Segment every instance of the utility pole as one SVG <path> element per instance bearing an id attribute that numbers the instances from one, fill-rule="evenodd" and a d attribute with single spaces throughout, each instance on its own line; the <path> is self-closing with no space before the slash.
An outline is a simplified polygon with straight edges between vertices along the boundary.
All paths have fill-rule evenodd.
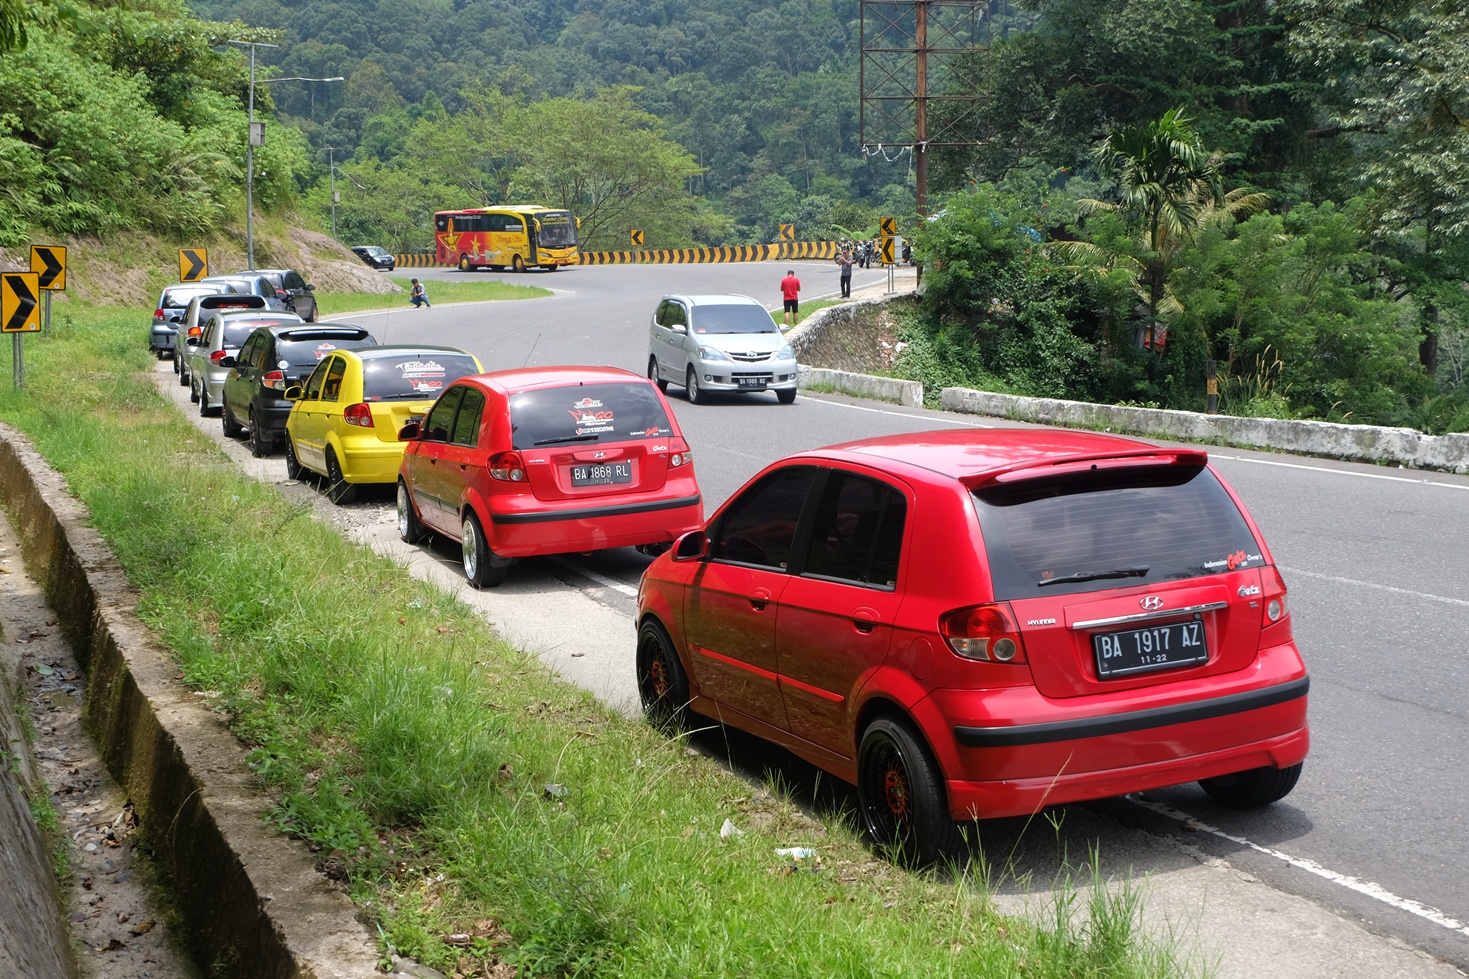
<path id="1" fill-rule="evenodd" d="M 337 235 L 336 208 L 339 195 L 335 188 L 334 147 L 327 147 L 329 155 L 330 191 L 331 199 L 331 220 L 332 236 L 335 241 Z"/>
<path id="2" fill-rule="evenodd" d="M 256 47 L 276 48 L 278 45 L 252 41 L 230 40 L 229 43 L 248 47 L 250 52 L 249 61 L 248 132 L 246 169 L 247 173 L 246 189 L 247 193 L 247 264 L 250 269 L 255 269 L 253 243 L 253 158 L 255 145 L 264 145 L 264 123 L 257 124 L 254 114 L 256 75 Z"/>

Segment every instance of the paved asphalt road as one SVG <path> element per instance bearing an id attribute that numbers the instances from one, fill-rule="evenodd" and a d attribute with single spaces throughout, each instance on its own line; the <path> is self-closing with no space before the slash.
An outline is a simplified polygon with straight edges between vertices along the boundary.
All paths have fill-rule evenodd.
<path id="1" fill-rule="evenodd" d="M 1097 846 L 1107 875 L 1147 877 L 1152 912 L 1220 958 L 1220 975 L 1440 976 L 1469 969 L 1469 792 L 1461 770 L 1469 736 L 1465 637 L 1469 631 L 1469 478 L 1218 448 L 1210 455 L 1253 510 L 1289 584 L 1296 634 L 1312 673 L 1313 750 L 1296 792 L 1268 811 L 1241 814 L 1214 806 L 1195 785 L 1056 810 L 1046 820 L 989 822 L 984 850 L 1012 901 L 1057 877 L 1060 851 L 1079 864 Z M 553 298 L 342 316 L 375 330 L 381 341 L 446 343 L 470 349 L 492 369 L 526 364 L 593 363 L 645 370 L 648 318 L 664 292 L 743 292 L 775 307 L 785 264 L 590 267 L 542 274 L 475 273 L 557 290 Z M 517 564 L 504 588 L 476 595 L 464 586 L 454 547 L 401 549 L 387 492 L 346 509 L 356 535 L 460 592 L 515 638 L 574 680 L 627 710 L 635 703 L 631 672 L 633 594 L 646 559 L 627 550 Z M 790 451 L 867 435 L 1006 422 L 822 396 L 781 407 L 772 395 L 734 396 L 695 409 L 674 385 L 669 397 L 692 448 L 710 512 L 766 463 Z M 794 261 L 807 302 L 836 292 L 835 266 Z M 758 772 L 771 761 L 759 744 L 735 746 L 731 762 Z M 265 478 L 284 479 L 279 459 L 256 462 L 241 450 L 231 453 Z M 816 780 L 799 761 L 779 761 L 787 781 L 800 787 Z M 887 273 L 858 269 L 853 284 L 882 292 Z M 418 270 L 426 281 L 463 275 L 454 271 Z M 1200 867 L 1216 874 L 1201 891 Z"/>

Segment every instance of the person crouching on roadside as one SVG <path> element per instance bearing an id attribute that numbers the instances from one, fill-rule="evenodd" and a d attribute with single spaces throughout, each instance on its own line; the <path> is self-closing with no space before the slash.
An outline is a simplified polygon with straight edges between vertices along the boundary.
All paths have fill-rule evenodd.
<path id="1" fill-rule="evenodd" d="M 416 278 L 411 279 L 410 301 L 415 308 L 431 307 L 431 303 L 427 297 L 424 285 Z"/>

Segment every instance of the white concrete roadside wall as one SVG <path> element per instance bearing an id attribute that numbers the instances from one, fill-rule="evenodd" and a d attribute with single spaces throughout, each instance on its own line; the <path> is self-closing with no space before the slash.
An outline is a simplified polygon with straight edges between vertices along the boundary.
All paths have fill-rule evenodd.
<path id="1" fill-rule="evenodd" d="M 1469 434 L 1427 435 L 1412 429 L 1213 415 L 1173 410 L 1110 406 L 1054 399 L 1030 398 L 959 388 L 945 388 L 940 393 L 942 409 L 1023 421 L 1162 438 L 1274 450 L 1321 457 L 1464 473 L 1469 471 Z"/>
<path id="2" fill-rule="evenodd" d="M 798 387 L 808 389 L 816 388 L 893 403 L 908 407 L 922 407 L 924 389 L 921 382 L 822 368 L 808 367 L 801 365 L 798 370 Z"/>

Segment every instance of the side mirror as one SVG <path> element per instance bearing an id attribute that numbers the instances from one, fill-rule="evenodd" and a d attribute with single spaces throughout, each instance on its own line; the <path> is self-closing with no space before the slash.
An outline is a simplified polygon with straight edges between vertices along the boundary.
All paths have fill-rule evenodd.
<path id="1" fill-rule="evenodd" d="M 298 384 L 294 384 L 287 387 L 283 393 L 285 400 L 296 402 L 302 400 L 304 396 L 304 389 L 302 385 Z"/>
<path id="2" fill-rule="evenodd" d="M 681 562 L 704 559 L 708 552 L 708 538 L 703 530 L 689 531 L 681 536 L 674 542 L 672 560 L 676 562 Z"/>
<path id="3" fill-rule="evenodd" d="M 232 355 L 228 355 L 221 358 L 218 362 L 219 367 L 231 369 L 237 367 L 237 358 Z"/>
<path id="4" fill-rule="evenodd" d="M 401 427 L 398 433 L 398 441 L 410 441 L 419 439 L 421 427 L 421 422 L 410 422 Z"/>
<path id="5" fill-rule="evenodd" d="M 314 292 L 314 284 L 307 284 L 305 287 L 307 291 L 311 291 Z"/>
<path id="6" fill-rule="evenodd" d="M 681 335 L 687 335 L 688 331 L 688 327 L 684 324 L 675 324 L 670 327 L 671 332 Z"/>
<path id="7" fill-rule="evenodd" d="M 197 347 L 200 341 L 200 338 L 196 336 L 190 335 L 185 338 L 184 342 L 186 346 Z"/>

